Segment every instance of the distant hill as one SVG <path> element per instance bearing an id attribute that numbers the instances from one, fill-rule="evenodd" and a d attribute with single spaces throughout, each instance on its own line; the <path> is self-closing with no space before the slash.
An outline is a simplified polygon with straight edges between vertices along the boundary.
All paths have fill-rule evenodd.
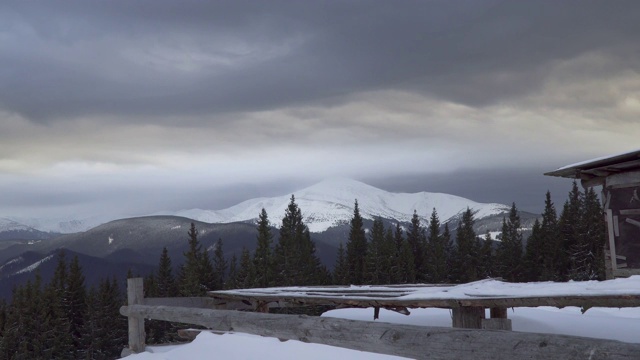
<path id="1" fill-rule="evenodd" d="M 8 260 L 0 265 L 0 299 L 10 299 L 13 287 L 19 284 L 23 284 L 30 280 L 34 281 L 36 273 L 40 274 L 44 283 L 48 283 L 51 279 L 58 262 L 58 255 L 63 251 L 67 264 L 77 255 L 85 277 L 85 285 L 90 286 L 96 286 L 101 279 L 116 277 L 124 290 L 126 276 L 129 270 L 134 274 L 148 274 L 155 270 L 153 266 L 143 264 L 135 262 L 119 261 L 94 257 L 64 249 L 65 250 L 56 250 L 43 254 L 37 252 L 29 251 Z"/>

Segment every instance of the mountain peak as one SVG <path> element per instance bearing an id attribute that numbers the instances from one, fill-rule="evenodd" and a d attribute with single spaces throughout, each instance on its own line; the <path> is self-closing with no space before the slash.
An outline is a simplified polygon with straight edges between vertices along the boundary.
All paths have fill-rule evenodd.
<path id="1" fill-rule="evenodd" d="M 306 188 L 293 192 L 297 203 L 301 210 L 306 224 L 312 232 L 321 232 L 333 226 L 348 223 L 352 216 L 355 199 L 357 200 L 362 217 L 366 219 L 373 219 L 377 217 L 403 222 L 409 222 L 415 209 L 425 222 L 434 207 L 436 209 L 442 222 L 446 222 L 463 211 L 468 207 L 477 212 L 477 216 L 480 217 L 507 212 L 510 207 L 500 204 L 484 204 L 453 195 L 436 193 L 421 192 L 412 194 L 388 192 L 356 180 L 345 178 L 329 178 Z M 183 216 L 210 223 L 222 223 L 256 221 L 262 208 L 266 210 L 273 226 L 278 227 L 291 196 L 290 194 L 277 197 L 252 199 L 223 210 L 184 210 L 167 215 Z"/>

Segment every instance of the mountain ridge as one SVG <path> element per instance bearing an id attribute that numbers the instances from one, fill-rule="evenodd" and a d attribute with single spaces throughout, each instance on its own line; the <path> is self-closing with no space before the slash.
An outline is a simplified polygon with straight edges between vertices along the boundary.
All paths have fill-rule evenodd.
<path id="1" fill-rule="evenodd" d="M 176 211 L 163 211 L 135 216 L 97 216 L 74 219 L 56 218 L 27 218 L 5 217 L 5 222 L 15 228 L 20 228 L 22 234 L 28 232 L 27 228 L 37 230 L 43 233 L 39 238 L 52 237 L 59 234 L 69 234 L 87 231 L 93 228 L 111 221 L 133 217 L 165 215 L 183 217 L 211 224 L 224 224 L 236 222 L 256 223 L 259 214 L 264 207 L 267 212 L 274 227 L 279 227 L 279 220 L 285 212 L 292 194 L 302 212 L 304 220 L 311 232 L 320 233 L 332 227 L 343 225 L 349 222 L 353 214 L 355 201 L 358 201 L 360 212 L 363 218 L 372 220 L 378 217 L 403 222 L 410 222 L 415 209 L 425 226 L 431 211 L 435 208 L 443 224 L 455 218 L 468 207 L 476 213 L 476 218 L 480 218 L 509 212 L 509 206 L 495 203 L 481 203 L 455 195 L 422 191 L 415 193 L 389 192 L 355 180 L 343 178 L 331 178 L 284 195 L 272 197 L 260 197 L 246 200 L 227 208 L 218 210 L 196 209 L 187 209 Z"/>
<path id="2" fill-rule="evenodd" d="M 189 209 L 172 212 L 161 212 L 153 215 L 165 215 L 182 216 L 209 223 L 255 222 L 262 208 L 265 208 L 271 219 L 278 219 L 284 213 L 292 194 L 302 212 L 305 223 L 311 232 L 322 232 L 331 227 L 341 225 L 350 221 L 354 210 L 354 201 L 358 201 L 360 212 L 363 218 L 371 220 L 377 217 L 410 223 L 414 210 L 417 211 L 424 225 L 433 208 L 438 212 L 441 222 L 445 223 L 457 216 L 468 207 L 474 211 L 478 218 L 509 212 L 510 206 L 494 203 L 480 203 L 461 197 L 449 194 L 424 192 L 412 193 L 397 193 L 385 191 L 352 179 L 335 178 L 324 181 L 286 195 L 267 198 L 263 197 L 246 200 L 236 205 L 220 210 Z M 278 221 L 272 221 L 272 225 L 279 227 Z"/>

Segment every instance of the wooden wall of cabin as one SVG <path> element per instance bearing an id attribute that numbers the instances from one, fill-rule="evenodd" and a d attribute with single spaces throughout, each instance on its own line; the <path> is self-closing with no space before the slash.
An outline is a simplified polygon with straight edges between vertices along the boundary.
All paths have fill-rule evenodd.
<path id="1" fill-rule="evenodd" d="M 628 276 L 634 274 L 640 274 L 640 185 L 636 184 L 631 185 L 618 184 L 616 185 L 603 188 L 603 197 L 605 200 L 605 213 L 607 217 L 608 236 L 609 240 L 606 246 L 607 251 L 613 246 L 616 257 L 615 261 L 611 261 L 610 256 L 607 256 L 607 278 L 622 276 Z"/>

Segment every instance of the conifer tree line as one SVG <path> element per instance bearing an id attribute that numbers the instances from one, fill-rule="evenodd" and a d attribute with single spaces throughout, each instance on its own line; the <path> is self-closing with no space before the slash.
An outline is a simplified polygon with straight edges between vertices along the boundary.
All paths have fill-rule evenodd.
<path id="1" fill-rule="evenodd" d="M 474 232 L 474 212 L 470 209 L 464 211 L 453 235 L 447 223 L 441 225 L 436 208 L 432 210 L 425 227 L 415 210 L 409 226 L 405 229 L 398 223 L 386 227 L 381 219 L 375 219 L 370 230 L 365 231 L 359 205 L 356 199 L 347 242 L 339 245 L 334 269 L 331 273 L 320 261 L 315 252 L 315 244 L 302 217 L 302 212 L 292 195 L 276 235 L 264 208 L 259 215 L 255 251 L 243 248 L 240 257 L 225 258 L 222 238 L 210 249 L 203 248 L 198 238 L 198 231 L 193 223 L 187 233 L 188 249 L 184 253 L 184 262 L 176 271 L 165 247 L 161 253 L 157 270 L 145 278 L 145 297 L 204 296 L 207 291 L 222 289 L 277 286 L 338 285 L 425 283 L 463 283 L 491 277 L 500 277 L 508 281 L 556 281 L 602 279 L 604 275 L 604 223 L 599 200 L 592 188 L 582 193 L 575 183 L 559 217 L 547 191 L 541 222 L 537 220 L 527 241 L 523 240 L 519 215 L 515 203 L 503 221 L 500 241 L 494 241 L 489 233 L 480 236 Z M 118 310 L 126 302 L 116 279 L 103 279 L 98 286 L 87 290 L 77 256 L 68 265 L 62 252 L 50 284 L 43 284 L 40 276 L 15 289 L 11 303 L 0 303 L 0 359 L 113 359 L 118 357 L 127 340 L 127 321 Z M 181 325 L 158 321 L 146 321 L 147 344 L 178 341 L 176 329 Z"/>
<path id="2" fill-rule="evenodd" d="M 334 284 L 356 284 L 441 283 L 463 283 L 493 277 L 513 282 L 585 280 L 604 280 L 604 263 L 605 225 L 600 202 L 592 187 L 582 193 L 575 182 L 559 217 L 548 191 L 546 195 L 545 205 L 541 222 L 537 219 L 526 242 L 523 238 L 520 218 L 515 202 L 503 222 L 498 241 L 494 241 L 489 232 L 480 237 L 474 230 L 474 213 L 469 208 L 463 213 L 452 238 L 448 223 L 442 227 L 434 207 L 425 228 L 421 224 L 420 218 L 415 210 L 408 229 L 403 230 L 398 223 L 385 229 L 381 219 L 375 219 L 367 238 L 358 204 L 356 200 L 347 243 L 339 246 L 333 276 Z"/>
<path id="3" fill-rule="evenodd" d="M 227 265 L 222 248 L 222 240 L 217 244 L 212 261 L 197 242 L 197 231 L 193 225 L 189 233 L 189 251 L 184 254 L 186 260 L 175 280 L 171 275 L 171 263 L 165 248 L 161 257 L 158 274 L 147 279 L 149 296 L 199 296 L 210 290 L 257 287 L 321 285 L 331 284 L 342 285 L 422 283 L 462 283 L 493 277 L 515 282 L 530 281 L 558 281 L 604 279 L 604 221 L 599 200 L 593 189 L 581 192 L 575 182 L 559 217 L 548 191 L 541 221 L 536 220 L 527 242 L 523 238 L 519 213 L 514 202 L 503 221 L 500 237 L 497 242 L 488 234 L 476 234 L 474 230 L 474 213 L 470 208 L 464 211 L 453 235 L 448 223 L 441 224 L 435 207 L 424 227 L 416 210 L 406 230 L 399 223 L 386 227 L 381 219 L 375 219 L 369 232 L 365 231 L 359 205 L 356 199 L 347 242 L 338 246 L 334 270 L 330 273 L 315 254 L 315 246 L 293 195 L 285 211 L 277 238 L 273 232 L 267 213 L 263 208 L 258 219 L 255 252 L 244 247 L 239 258 L 234 255 Z"/>
<path id="4" fill-rule="evenodd" d="M 63 251 L 59 253 L 57 265 L 52 279 L 48 284 L 44 284 L 38 272 L 33 281 L 29 280 L 25 285 L 14 288 L 12 299 L 8 304 L 3 302 L 0 309 L 0 359 L 113 359 L 118 358 L 127 341 L 127 319 L 118 313 L 125 300 L 116 278 L 101 280 L 98 286 L 87 289 L 82 271 L 76 255 L 68 264 Z"/>

